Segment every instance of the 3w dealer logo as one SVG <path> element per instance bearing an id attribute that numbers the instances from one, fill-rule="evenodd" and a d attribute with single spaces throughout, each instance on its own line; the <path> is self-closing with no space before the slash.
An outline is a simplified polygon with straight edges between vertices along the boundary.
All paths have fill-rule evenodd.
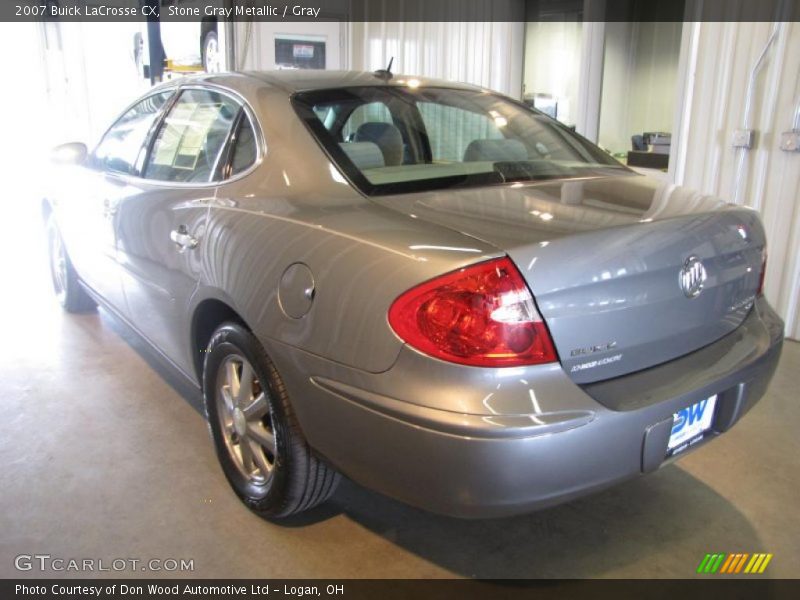
<path id="1" fill-rule="evenodd" d="M 757 553 L 753 554 L 743 553 L 735 553 L 731 554 L 720 553 L 716 554 L 706 554 L 696 570 L 697 574 L 762 574 L 773 557 L 772 553 Z"/>

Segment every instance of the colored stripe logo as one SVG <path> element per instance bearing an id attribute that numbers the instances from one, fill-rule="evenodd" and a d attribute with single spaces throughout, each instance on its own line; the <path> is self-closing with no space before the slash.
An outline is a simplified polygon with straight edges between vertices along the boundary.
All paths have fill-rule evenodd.
<path id="1" fill-rule="evenodd" d="M 715 553 L 713 554 L 706 554 L 700 563 L 696 572 L 699 574 L 760 574 L 764 572 L 772 558 L 774 554 L 768 553 L 733 553 L 729 554 L 723 553 Z"/>

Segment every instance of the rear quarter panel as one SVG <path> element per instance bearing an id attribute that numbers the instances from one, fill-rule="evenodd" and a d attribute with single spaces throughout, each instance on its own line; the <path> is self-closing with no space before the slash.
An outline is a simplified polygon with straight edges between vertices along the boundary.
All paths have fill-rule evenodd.
<path id="1" fill-rule="evenodd" d="M 247 97 L 258 115 L 266 142 L 266 154 L 260 166 L 247 177 L 221 186 L 212 202 L 203 243 L 203 268 L 196 304 L 212 296 L 227 301 L 263 341 L 283 343 L 356 368 L 378 373 L 392 367 L 403 344 L 386 321 L 389 307 L 398 294 L 434 276 L 502 254 L 492 246 L 465 235 L 386 208 L 359 195 L 335 169 L 292 110 L 286 93 L 260 88 Z M 280 279 L 290 264 L 306 264 L 314 278 L 314 298 L 309 311 L 299 319 L 287 316 L 279 300 Z"/>

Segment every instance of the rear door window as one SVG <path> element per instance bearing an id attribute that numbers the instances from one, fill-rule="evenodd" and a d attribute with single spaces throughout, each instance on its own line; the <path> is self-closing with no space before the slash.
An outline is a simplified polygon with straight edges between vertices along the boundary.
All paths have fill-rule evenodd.
<path id="1" fill-rule="evenodd" d="M 162 123 L 152 147 L 144 173 L 144 177 L 160 181 L 194 183 L 206 183 L 212 180 L 212 174 L 216 172 L 221 153 L 241 106 L 229 96 L 211 90 L 189 89 L 183 91 Z"/>
<path id="2" fill-rule="evenodd" d="M 257 146 L 255 132 L 249 118 L 245 115 L 243 115 L 234 137 L 231 152 L 229 177 L 234 176 L 246 170 L 255 163 L 257 156 Z"/>

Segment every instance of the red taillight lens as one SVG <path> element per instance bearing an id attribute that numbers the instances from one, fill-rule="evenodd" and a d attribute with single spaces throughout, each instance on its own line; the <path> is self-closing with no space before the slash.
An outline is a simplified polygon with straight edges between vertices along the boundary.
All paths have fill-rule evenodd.
<path id="1" fill-rule="evenodd" d="M 489 367 L 517 366 L 552 362 L 558 359 L 546 327 L 536 309 L 533 298 L 520 274 L 508 257 L 464 268 L 427 282 L 404 293 L 394 302 L 389 311 L 389 321 L 396 334 L 414 348 L 437 358 L 466 365 Z"/>
<path id="2" fill-rule="evenodd" d="M 767 257 L 767 251 L 765 246 L 762 251 L 762 262 L 761 269 L 757 294 L 759 296 L 763 294 L 763 290 L 766 271 Z"/>

